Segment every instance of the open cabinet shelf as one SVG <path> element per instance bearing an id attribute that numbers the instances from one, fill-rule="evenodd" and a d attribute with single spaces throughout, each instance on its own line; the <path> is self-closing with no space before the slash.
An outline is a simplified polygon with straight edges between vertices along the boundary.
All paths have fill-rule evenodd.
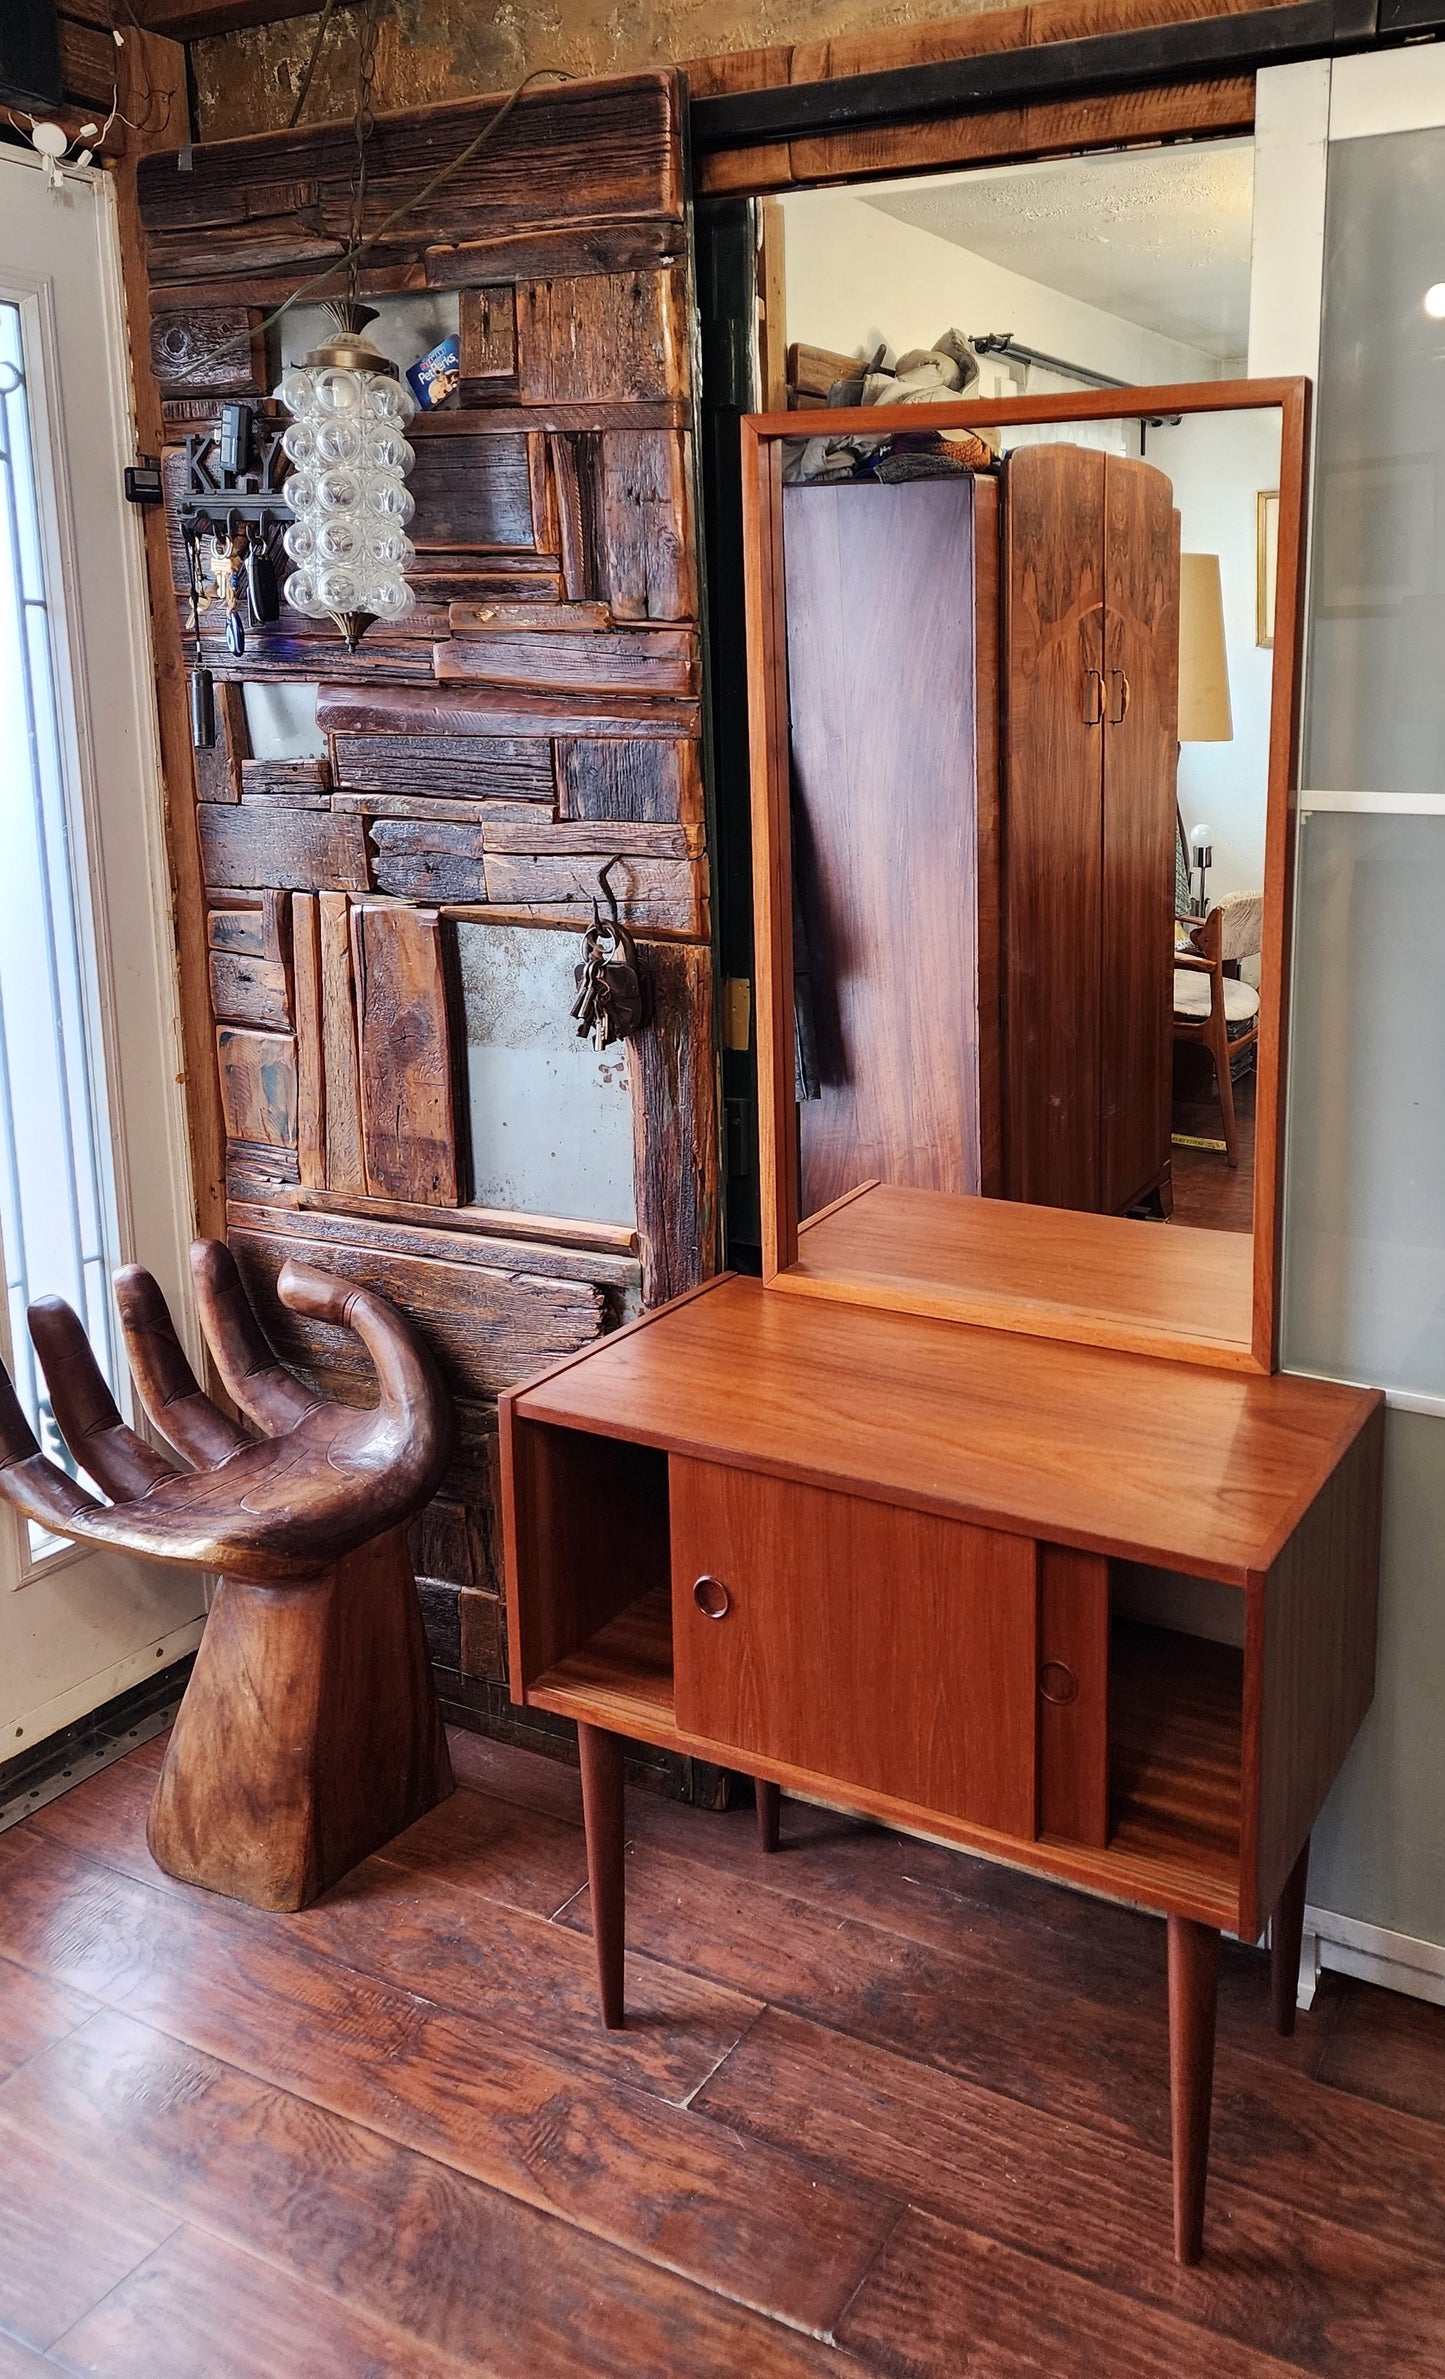
<path id="1" fill-rule="evenodd" d="M 657 1740 L 659 1726 L 671 1729 L 674 1723 L 673 1651 L 670 1589 L 664 1585 L 649 1589 L 596 1632 L 583 1645 L 538 1678 L 529 1692 L 531 1702 L 575 1716 L 577 1695 L 582 1694 L 600 1710 L 605 1707 L 622 1730 L 633 1726 L 649 1740 Z"/>
<path id="2" fill-rule="evenodd" d="M 1125 1856 L 1185 1864 L 1200 1878 L 1234 1891 L 1239 1867 L 1243 1672 L 1242 1650 L 1191 1635 L 1116 1617 L 1111 1628 L 1109 1678 L 1110 1851 Z"/>

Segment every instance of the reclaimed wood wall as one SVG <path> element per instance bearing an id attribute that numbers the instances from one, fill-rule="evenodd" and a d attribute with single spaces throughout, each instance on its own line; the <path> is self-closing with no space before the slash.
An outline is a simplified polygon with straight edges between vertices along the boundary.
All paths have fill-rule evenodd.
<path id="1" fill-rule="evenodd" d="M 284 611 L 235 661 L 225 649 L 219 605 L 203 616 L 206 657 L 217 678 L 218 745 L 196 755 L 193 807 L 204 903 L 204 980 L 184 988 L 210 1004 L 225 1143 L 227 1234 L 283 1354 L 335 1393 L 365 1392 L 350 1340 L 281 1311 L 273 1282 L 287 1254 L 306 1255 L 390 1295 L 426 1334 L 458 1403 L 460 1455 L 415 1538 L 435 1655 L 500 1702 L 505 1650 L 492 1517 L 496 1395 L 502 1388 L 706 1275 L 716 1261 L 718 1177 L 713 981 L 701 771 L 697 552 L 693 495 L 691 322 L 679 89 L 674 76 L 649 75 L 528 96 L 495 139 L 366 261 L 363 294 L 458 290 L 462 352 L 460 405 L 416 421 L 416 609 L 401 626 L 373 625 L 353 657 L 332 628 Z M 464 1062 L 453 936 L 461 916 L 582 931 L 602 864 L 620 856 L 611 880 L 639 946 L 649 1008 L 629 1051 L 637 1230 L 485 1211 L 469 1205 Z M 153 597 L 189 621 L 176 508 L 185 490 L 185 437 L 208 431 L 226 394 L 270 407 L 262 317 L 341 250 L 349 221 L 352 132 L 335 124 L 143 158 L 136 174 L 155 377 L 162 397 L 169 538 Z M 378 223 L 472 140 L 496 103 L 474 102 L 378 122 L 369 154 L 367 226 Z M 240 687 L 244 679 L 316 681 L 325 758 L 276 762 L 251 755 Z"/>

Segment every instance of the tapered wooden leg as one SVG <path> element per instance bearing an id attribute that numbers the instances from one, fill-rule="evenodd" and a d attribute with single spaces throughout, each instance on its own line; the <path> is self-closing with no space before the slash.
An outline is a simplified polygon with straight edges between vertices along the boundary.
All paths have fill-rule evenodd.
<path id="1" fill-rule="evenodd" d="M 759 1847 L 765 1853 L 775 1853 L 779 1847 L 780 1807 L 780 1789 L 778 1785 L 758 1778 L 755 1782 L 757 1823 Z"/>
<path id="2" fill-rule="evenodd" d="M 1291 2036 L 1295 2027 L 1300 1958 L 1307 1887 L 1310 1843 L 1308 1837 L 1274 1909 L 1271 1927 L 1271 1993 L 1275 2028 L 1280 2035 Z"/>
<path id="3" fill-rule="evenodd" d="M 609 2029 L 621 2029 L 624 2022 L 625 1893 L 623 1757 L 620 1737 L 581 1722 L 578 1731 L 589 1886 L 603 2023 Z"/>
<path id="4" fill-rule="evenodd" d="M 1216 1929 L 1172 1914 L 1168 1919 L 1168 1979 L 1175 2255 L 1180 2264 L 1194 2264 L 1201 2258 L 1208 2158 L 1215 2033 L 1219 1933 Z"/>

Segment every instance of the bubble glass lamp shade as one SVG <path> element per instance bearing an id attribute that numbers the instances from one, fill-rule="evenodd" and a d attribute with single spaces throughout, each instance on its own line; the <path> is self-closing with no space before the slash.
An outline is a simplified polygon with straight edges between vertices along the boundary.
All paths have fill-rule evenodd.
<path id="1" fill-rule="evenodd" d="M 332 618 L 352 652 L 372 621 L 400 621 L 415 604 L 405 572 L 415 550 L 406 532 L 415 505 L 404 478 L 416 457 L 404 431 L 417 408 L 391 364 L 364 335 L 375 310 L 347 302 L 336 305 L 338 333 L 284 373 L 277 395 L 292 416 L 281 443 L 293 467 L 282 489 L 292 515 L 283 542 L 294 566 L 284 585 L 284 601 L 307 618 Z"/>

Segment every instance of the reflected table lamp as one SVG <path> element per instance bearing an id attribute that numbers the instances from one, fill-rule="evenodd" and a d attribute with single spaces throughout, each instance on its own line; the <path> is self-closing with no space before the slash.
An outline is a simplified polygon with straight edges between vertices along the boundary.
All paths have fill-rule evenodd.
<path id="1" fill-rule="evenodd" d="M 1185 553 L 1180 557 L 1180 607 L 1178 741 L 1231 741 L 1233 734 L 1219 556 Z M 1189 835 L 1191 881 L 1197 877 L 1196 914 L 1207 914 L 1207 872 L 1212 862 L 1212 840 L 1209 826 L 1198 823 Z"/>

